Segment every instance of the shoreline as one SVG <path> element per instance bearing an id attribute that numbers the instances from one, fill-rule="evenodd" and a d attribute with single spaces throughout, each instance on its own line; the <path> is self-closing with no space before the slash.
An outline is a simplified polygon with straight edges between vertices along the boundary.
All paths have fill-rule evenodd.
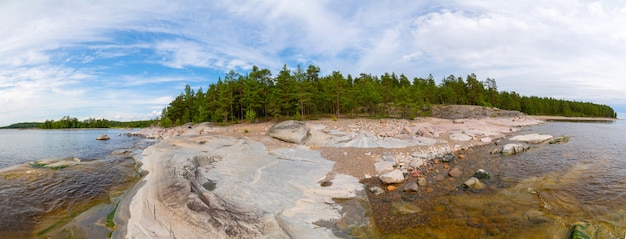
<path id="1" fill-rule="evenodd" d="M 414 120 L 384 119 L 341 119 L 334 121 L 329 119 L 306 121 L 305 125 L 311 130 L 312 140 L 302 145 L 289 143 L 270 137 L 267 133 L 274 123 L 238 124 L 218 127 L 208 123 L 164 129 L 154 128 L 144 129 L 134 134 L 150 138 L 160 139 L 160 142 L 144 150 L 141 162 L 148 173 L 131 191 L 135 193 L 126 201 L 128 209 L 126 232 L 115 232 L 116 237 L 157 237 L 161 236 L 194 237 L 198 232 L 219 237 L 237 237 L 286 238 L 290 235 L 304 235 L 333 237 L 333 228 L 314 226 L 325 221 L 343 221 L 339 204 L 332 199 L 351 200 L 365 200 L 363 190 L 368 190 L 362 182 L 376 178 L 384 173 L 377 170 L 376 163 L 392 156 L 403 167 L 420 167 L 431 164 L 432 160 L 477 146 L 487 145 L 512 133 L 519 132 L 522 127 L 544 123 L 532 117 L 512 117 L 508 118 L 494 118 L 451 120 L 436 118 L 418 118 Z M 372 224 L 373 218 L 362 218 L 347 227 Z M 209 225 L 199 225 L 196 221 L 219 220 Z M 301 178 L 298 168 L 302 168 L 308 177 Z M 221 219 L 204 213 L 213 212 L 219 214 Z M 281 186 L 285 181 L 292 185 L 288 189 Z M 263 191 L 251 186 L 265 185 Z M 238 218 L 243 222 L 232 222 L 233 218 Z M 224 187 L 238 188 L 235 192 Z M 220 208 L 229 208 L 226 214 Z"/>
<path id="2" fill-rule="evenodd" d="M 611 118 L 589 117 L 576 117 L 554 116 L 539 116 L 532 115 L 527 117 L 532 117 L 539 120 L 546 121 L 553 121 L 574 122 L 613 122 L 621 120 L 621 119 L 615 118 Z"/>

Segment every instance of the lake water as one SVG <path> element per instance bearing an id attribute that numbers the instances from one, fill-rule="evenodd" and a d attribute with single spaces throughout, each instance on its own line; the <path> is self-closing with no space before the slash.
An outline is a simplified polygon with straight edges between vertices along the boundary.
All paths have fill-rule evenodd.
<path id="1" fill-rule="evenodd" d="M 0 213 L 0 238 L 22 238 L 45 237 L 66 224 L 79 214 L 99 204 L 115 205 L 115 197 L 139 179 L 138 166 L 134 157 L 139 157 L 142 149 L 150 145 L 150 141 L 136 137 L 130 137 L 126 135 L 131 130 L 107 129 L 87 130 L 0 130 Z M 71 160 L 74 164 L 66 168 L 51 169 L 32 167 L 27 165 L 38 160 Z M 107 235 L 108 229 L 100 222 L 76 222 L 92 232 L 90 236 Z M 95 139 L 102 134 L 110 135 L 110 140 L 103 141 Z M 115 155 L 110 155 L 114 150 L 122 150 Z M 66 238 L 66 235 L 52 237 L 55 238 Z"/>
<path id="2" fill-rule="evenodd" d="M 89 160 L 102 158 L 109 154 L 111 151 L 122 148 L 127 148 L 138 142 L 139 138 L 127 137 L 125 134 L 132 131 L 117 129 L 95 129 L 77 130 L 74 129 L 70 130 L 0 130 L 0 168 L 4 168 L 36 160 L 69 157 L 76 157 L 82 160 Z M 111 140 L 100 141 L 95 139 L 102 134 L 106 134 L 110 136 Z"/>

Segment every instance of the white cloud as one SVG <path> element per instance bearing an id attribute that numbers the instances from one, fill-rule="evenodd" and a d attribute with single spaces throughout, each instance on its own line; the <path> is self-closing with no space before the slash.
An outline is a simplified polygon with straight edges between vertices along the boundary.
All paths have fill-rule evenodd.
<path id="1" fill-rule="evenodd" d="M 162 0 L 117 1 L 100 2 L 80 1 L 58 2 L 0 1 L 0 80 L 1 125 L 23 120 L 39 120 L 60 111 L 69 111 L 91 107 L 100 109 L 102 115 L 131 118 L 154 116 L 180 89 L 159 89 L 158 85 L 169 88 L 186 83 L 199 83 L 205 76 L 196 74 L 204 69 L 219 72 L 248 70 L 253 65 L 271 69 L 275 74 L 285 62 L 290 66 L 313 63 L 320 66 L 325 75 L 336 69 L 346 74 L 397 72 L 412 77 L 425 77 L 431 72 L 438 80 L 450 73 L 460 76 L 475 72 L 480 78 L 495 77 L 501 90 L 514 90 L 522 94 L 595 101 L 617 105 L 626 100 L 626 82 L 621 79 L 626 72 L 621 64 L 626 53 L 626 4 L 621 1 L 558 0 L 554 1 L 441 1 L 436 3 L 408 1 L 288 1 L 282 0 L 194 1 L 174 2 Z M 100 93 L 98 100 L 91 98 Z"/>

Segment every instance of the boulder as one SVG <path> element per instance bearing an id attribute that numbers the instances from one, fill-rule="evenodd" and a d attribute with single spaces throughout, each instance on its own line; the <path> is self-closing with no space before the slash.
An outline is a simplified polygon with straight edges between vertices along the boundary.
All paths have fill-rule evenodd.
<path id="1" fill-rule="evenodd" d="M 518 135 L 511 138 L 509 139 L 512 141 L 525 142 L 531 144 L 538 144 L 549 140 L 553 138 L 554 137 L 550 135 L 532 134 L 528 134 L 526 135 Z"/>
<path id="2" fill-rule="evenodd" d="M 448 175 L 451 177 L 460 177 L 462 175 L 462 171 L 458 168 L 456 167 L 454 168 L 448 172 Z"/>
<path id="3" fill-rule="evenodd" d="M 466 188 L 472 189 L 476 189 L 480 190 L 485 188 L 485 186 L 479 179 L 474 177 L 470 177 L 470 178 L 466 180 L 463 184 Z"/>
<path id="4" fill-rule="evenodd" d="M 273 126 L 269 129 L 268 136 L 287 142 L 298 144 L 303 144 L 307 142 L 311 135 L 310 133 L 310 129 L 306 126 L 304 122 L 289 120 L 291 121 L 284 121 L 277 124 Z"/>
<path id="5" fill-rule="evenodd" d="M 501 153 L 503 154 L 501 155 L 511 155 L 515 154 L 520 153 L 530 148 L 528 145 L 517 143 L 514 143 L 510 144 L 506 144 L 503 148 Z"/>
<path id="6" fill-rule="evenodd" d="M 379 176 L 379 179 L 384 183 L 389 184 L 398 183 L 402 183 L 404 180 L 404 176 L 402 172 L 399 170 L 397 169 Z"/>
<path id="7" fill-rule="evenodd" d="M 473 175 L 473 177 L 475 177 L 479 179 L 487 179 L 491 178 L 491 174 L 488 172 L 482 169 L 478 169 Z"/>
<path id="8" fill-rule="evenodd" d="M 103 134 L 103 135 L 97 137 L 96 140 L 109 140 L 110 138 L 107 134 Z"/>
<path id="9" fill-rule="evenodd" d="M 394 163 L 386 161 L 379 161 L 381 162 L 376 162 L 374 165 L 376 172 L 380 175 L 390 172 L 394 170 Z"/>

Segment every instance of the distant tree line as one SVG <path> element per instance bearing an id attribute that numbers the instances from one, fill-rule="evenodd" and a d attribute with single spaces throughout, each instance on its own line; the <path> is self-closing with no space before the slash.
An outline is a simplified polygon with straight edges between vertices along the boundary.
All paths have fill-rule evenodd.
<path id="1" fill-rule="evenodd" d="M 156 120 L 135 121 L 125 122 L 116 121 L 112 121 L 105 119 L 96 119 L 92 118 L 81 121 L 74 117 L 64 116 L 63 118 L 57 121 L 53 120 L 47 120 L 43 123 L 39 123 L 39 128 L 44 129 L 60 129 L 83 128 L 141 128 L 148 127 L 152 125 L 156 124 Z"/>
<path id="2" fill-rule="evenodd" d="M 214 83 L 210 84 L 205 92 L 202 88 L 194 91 L 189 85 L 163 110 L 160 122 L 162 126 L 180 125 L 189 122 L 225 122 L 241 120 L 253 121 L 259 118 L 285 118 L 302 119 L 333 115 L 338 118 L 344 116 L 392 117 L 410 118 L 429 115 L 432 104 L 443 104 L 477 105 L 524 112 L 533 115 L 545 115 L 616 118 L 616 114 L 611 107 L 598 104 L 532 96 L 520 96 L 517 92 L 498 91 L 496 81 L 490 78 L 480 82 L 473 73 L 463 78 L 452 75 L 443 78 L 438 85 L 431 74 L 426 78 L 409 78 L 403 74 L 388 73 L 378 76 L 363 73 L 356 77 L 350 75 L 344 76 L 340 71 L 335 71 L 328 75 L 321 76 L 319 67 L 310 64 L 306 70 L 299 66 L 294 70 L 289 70 L 285 64 L 277 75 L 273 76 L 269 69 L 261 69 L 255 66 L 247 74 L 241 74 L 231 71 Z"/>

